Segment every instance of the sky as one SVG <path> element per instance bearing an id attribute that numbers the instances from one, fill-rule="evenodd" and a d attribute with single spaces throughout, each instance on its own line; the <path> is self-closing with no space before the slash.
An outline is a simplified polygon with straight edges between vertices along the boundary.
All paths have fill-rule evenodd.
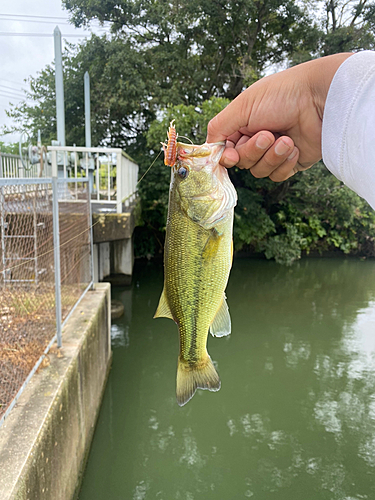
<path id="1" fill-rule="evenodd" d="M 63 9 L 61 0 L 14 0 L 7 2 L 2 0 L 0 10 L 0 118 L 0 128 L 4 125 L 11 125 L 12 121 L 5 115 L 5 110 L 9 108 L 9 102 L 16 104 L 24 98 L 22 91 L 23 88 L 29 89 L 28 84 L 24 80 L 31 76 L 37 76 L 38 72 L 54 61 L 54 53 L 53 32 L 57 24 L 62 34 L 62 45 L 64 51 L 64 35 L 79 35 L 66 37 L 67 42 L 76 43 L 90 35 L 90 30 L 78 29 L 68 23 L 68 12 Z M 20 133 L 0 136 L 0 141 L 9 142 L 18 142 Z M 103 33 L 104 28 L 91 28 L 96 33 Z M 15 33 L 32 34 L 25 36 L 16 36 Z M 47 34 L 52 36 L 33 36 L 36 34 Z"/>

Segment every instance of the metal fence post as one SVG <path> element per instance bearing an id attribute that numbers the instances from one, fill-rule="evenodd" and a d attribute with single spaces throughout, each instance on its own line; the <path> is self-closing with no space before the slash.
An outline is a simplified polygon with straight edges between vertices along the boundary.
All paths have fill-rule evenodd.
<path id="1" fill-rule="evenodd" d="M 52 177 L 58 177 L 58 173 L 57 156 L 57 152 L 56 150 L 52 150 Z"/>
<path id="2" fill-rule="evenodd" d="M 88 195 L 89 215 L 88 213 L 89 218 L 88 227 L 89 227 L 90 247 L 90 251 L 91 255 L 90 262 L 91 284 L 92 282 L 91 289 L 95 288 L 94 287 L 94 262 L 93 241 L 93 224 L 92 211 L 92 207 L 90 193 L 90 189 L 89 180 L 87 183 Z"/>
<path id="3" fill-rule="evenodd" d="M 53 222 L 53 231 L 54 253 L 55 281 L 55 299 L 56 321 L 57 344 L 58 348 L 62 346 L 62 322 L 61 299 L 61 282 L 60 259 L 60 246 L 59 223 L 58 193 L 58 181 L 57 177 L 52 177 L 52 186 Z"/>
<path id="4" fill-rule="evenodd" d="M 129 160 L 127 161 L 126 162 L 126 199 L 125 206 L 128 207 L 130 206 L 130 196 L 132 192 L 131 187 L 132 189 L 131 182 L 131 165 Z"/>
<path id="5" fill-rule="evenodd" d="M 116 155 L 116 188 L 117 192 L 116 207 L 116 212 L 121 214 L 122 210 L 122 201 L 124 196 L 123 187 L 123 170 L 122 168 L 123 164 L 122 157 L 122 153 L 117 152 Z"/>

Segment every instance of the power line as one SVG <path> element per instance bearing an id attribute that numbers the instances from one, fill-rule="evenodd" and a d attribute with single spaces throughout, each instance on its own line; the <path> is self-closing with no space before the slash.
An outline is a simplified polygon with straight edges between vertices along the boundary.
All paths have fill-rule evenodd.
<path id="1" fill-rule="evenodd" d="M 8 90 L 0 88 L 0 92 L 4 93 L 13 94 L 13 91 Z M 15 92 L 14 95 L 16 95 Z M 19 97 L 21 97 L 20 95 Z"/>
<path id="2" fill-rule="evenodd" d="M 72 24 L 68 22 L 47 21 L 39 20 L 11 18 L 5 18 L 1 17 L 4 15 L 0 14 L 0 22 L 3 21 L 10 22 L 10 21 L 23 23 L 23 22 L 43 24 L 55 24 L 69 26 L 73 27 L 73 24 Z M 93 28 L 100 29 L 106 29 L 104 26 L 92 24 Z M 83 27 L 82 29 L 88 29 L 84 27 Z"/>
<path id="3" fill-rule="evenodd" d="M 28 22 L 37 22 L 41 19 L 52 19 L 55 21 L 49 21 L 47 22 L 53 23 L 58 22 L 54 20 L 60 20 L 65 22 L 69 21 L 69 18 L 65 17 L 55 16 L 43 16 L 15 14 L 6 14 L 0 13 L 0 17 L 13 18 L 27 18 L 25 19 L 20 19 L 20 22 L 25 21 L 29 18 L 32 18 L 37 20 L 35 21 L 31 21 L 31 20 Z M 97 19 L 93 19 L 89 21 L 95 23 L 99 23 L 101 22 Z M 106 21 L 104 22 L 108 23 L 111 21 Z M 67 24 L 72 24 L 68 22 Z M 66 23 L 61 23 L 64 24 Z"/>
<path id="4" fill-rule="evenodd" d="M 21 102 L 25 100 L 20 98 L 7 95 L 2 95 L 4 94 L 0 93 L 0 99 L 5 99 L 9 101 L 10 102 L 12 102 L 12 100 L 18 100 L 16 101 Z"/>
<path id="5" fill-rule="evenodd" d="M 6 91 L 0 90 L 0 96 L 9 100 L 16 99 L 20 101 L 25 101 L 27 100 L 31 102 L 28 98 L 15 95 L 7 94 Z"/>
<path id="6" fill-rule="evenodd" d="M 25 92 L 22 90 L 14 89 L 14 88 L 4 85 L 0 84 L 0 88 L 1 86 L 2 88 L 12 90 L 10 91 L 15 92 L 23 94 Z"/>
<path id="7" fill-rule="evenodd" d="M 18 100 L 18 102 L 12 101 L 13 100 L 8 97 L 5 97 L 0 94 L 0 102 L 2 99 L 2 101 L 6 100 L 8 101 L 6 105 L 3 105 L 4 108 L 8 110 L 11 110 L 11 105 L 15 106 L 13 107 L 18 107 L 19 105 L 24 103 L 31 107 L 32 107 L 33 103 L 30 101 L 22 100 Z"/>
<path id="8" fill-rule="evenodd" d="M 35 33 L 5 32 L 0 32 L 0 36 L 19 36 L 40 37 L 51 37 L 55 36 L 53 34 L 43 33 Z M 91 33 L 86 35 L 84 34 L 62 34 L 60 35 L 64 38 L 69 37 L 74 37 L 87 38 Z"/>
<path id="9" fill-rule="evenodd" d="M 4 79 L 0 77 L 0 81 L 5 81 L 5 82 L 20 86 L 24 85 L 24 83 L 20 84 L 22 83 L 6 80 L 8 79 Z"/>
<path id="10" fill-rule="evenodd" d="M 4 15 L 0 14 L 0 21 L 5 21 L 9 22 L 10 21 L 25 22 L 29 22 L 41 24 L 56 24 L 56 21 L 52 21 L 34 20 L 29 19 L 9 18 L 2 18 L 2 16 Z M 58 24 L 71 25 L 71 24 L 67 22 L 63 22 L 59 21 Z"/>
<path id="11" fill-rule="evenodd" d="M 51 19 L 68 20 L 68 18 L 59 16 L 38 16 L 34 15 L 10 14 L 1 14 L 1 16 L 12 17 L 21 17 L 34 18 Z"/>
<path id="12" fill-rule="evenodd" d="M 14 99 L 19 100 L 24 100 L 27 98 L 25 97 L 14 95 L 3 93 L 3 91 L 0 91 L 0 95 L 5 98 L 5 97 L 9 99 L 10 100 Z"/>

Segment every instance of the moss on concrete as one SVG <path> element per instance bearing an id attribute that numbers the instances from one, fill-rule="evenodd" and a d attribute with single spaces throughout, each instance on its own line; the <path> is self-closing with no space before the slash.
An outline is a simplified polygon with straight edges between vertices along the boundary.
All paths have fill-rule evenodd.
<path id="1" fill-rule="evenodd" d="M 135 224 L 134 213 L 134 207 L 129 207 L 129 211 L 124 213 L 108 213 L 104 214 L 100 213 L 93 213 L 92 220 L 93 218 L 93 239 L 94 243 L 98 243 L 132 238 L 132 236 Z"/>

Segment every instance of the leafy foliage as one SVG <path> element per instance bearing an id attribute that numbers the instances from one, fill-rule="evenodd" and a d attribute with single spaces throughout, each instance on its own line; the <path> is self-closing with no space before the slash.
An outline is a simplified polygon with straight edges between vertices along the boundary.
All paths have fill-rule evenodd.
<path id="1" fill-rule="evenodd" d="M 365 0 L 329 0 L 326 4 L 326 14 L 324 38 L 322 40 L 322 55 L 326 55 L 341 52 L 365 49 L 374 49 L 375 45 L 375 34 L 374 30 L 375 20 L 375 4 Z"/>
<path id="2" fill-rule="evenodd" d="M 10 143 L 6 144 L 5 142 L 1 141 L 0 142 L 0 152 L 10 154 L 19 154 L 19 143 Z"/>
<path id="3" fill-rule="evenodd" d="M 91 123 L 92 143 L 119 147 L 134 143 L 143 132 L 149 121 L 154 119 L 154 113 L 150 111 L 147 98 L 148 92 L 144 89 L 148 78 L 138 71 L 140 62 L 138 53 L 128 44 L 119 39 L 110 40 L 104 37 L 93 36 L 89 42 L 76 47 L 69 45 L 63 55 L 64 75 L 64 93 L 69 97 L 65 100 L 66 144 L 83 145 L 85 136 L 84 125 L 84 72 L 89 71 L 91 82 L 91 114 L 94 118 Z M 55 94 L 55 79 L 53 66 L 47 66 L 37 77 L 29 79 L 31 89 L 27 96 L 39 102 L 34 106 L 24 103 L 11 109 L 8 113 L 18 125 L 18 130 L 27 129 L 35 134 L 40 128 L 43 142 L 49 144 L 52 139 L 56 139 Z"/>
<path id="4" fill-rule="evenodd" d="M 139 0 L 64 0 L 66 8 L 72 12 L 72 18 L 77 27 L 94 19 L 112 23 L 112 32 L 130 41 L 152 70 L 152 78 L 155 85 L 155 96 L 167 103 L 178 104 L 178 99 L 184 104 L 195 104 L 215 96 L 234 98 L 247 85 L 257 79 L 265 66 L 273 62 L 279 62 L 293 51 L 294 44 L 303 42 L 311 24 L 310 16 L 294 0 L 265 0 L 260 2 L 252 0 L 218 0 L 214 2 L 210 0 L 159 0 L 155 2 Z"/>
<path id="5" fill-rule="evenodd" d="M 234 238 L 236 249 L 243 248 L 263 252 L 267 258 L 274 258 L 278 263 L 289 264 L 301 257 L 302 253 L 334 251 L 338 250 L 344 253 L 371 257 L 375 256 L 375 213 L 367 203 L 328 172 L 321 162 L 277 187 L 270 181 L 264 180 L 261 189 L 258 180 L 252 180 L 243 197 L 241 188 L 236 188 L 239 195 L 239 202 L 236 208 Z M 245 172 L 238 172 L 241 177 L 252 174 Z M 249 227 L 257 227 L 256 231 L 251 231 Z M 252 220 L 255 211 L 256 223 Z M 262 196 L 260 201 L 259 192 Z"/>

